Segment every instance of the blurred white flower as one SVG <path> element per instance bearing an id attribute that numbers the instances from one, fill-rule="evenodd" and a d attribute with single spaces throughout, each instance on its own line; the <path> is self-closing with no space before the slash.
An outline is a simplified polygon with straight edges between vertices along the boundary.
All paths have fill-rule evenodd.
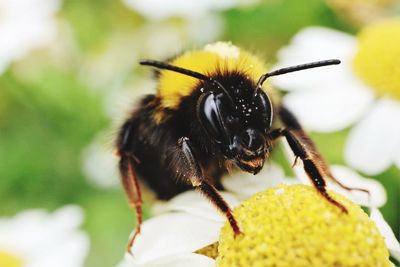
<path id="1" fill-rule="evenodd" d="M 118 267 L 149 267 L 168 266 L 172 267 L 189 266 L 215 266 L 215 260 L 195 253 L 197 251 L 218 241 L 220 229 L 225 221 L 225 217 L 219 213 L 201 194 L 195 191 L 189 191 L 178 195 L 169 201 L 157 203 L 153 208 L 153 213 L 159 214 L 143 223 L 141 234 L 136 239 L 130 254 L 126 254 L 124 259 Z M 283 170 L 273 163 L 269 163 L 257 176 L 240 172 L 226 177 L 222 180 L 224 186 L 228 191 L 220 192 L 231 208 L 238 206 L 240 202 L 257 192 L 283 184 L 289 184 L 302 183 L 297 179 L 285 178 Z M 386 199 L 386 194 L 379 183 L 361 177 L 357 177 L 346 168 L 342 167 L 342 179 L 353 185 L 359 186 L 358 179 L 365 179 L 359 182 L 367 182 L 365 188 L 373 192 L 380 192 L 384 196 L 376 196 L 377 202 Z M 385 237 L 389 236 L 390 241 L 394 242 L 390 237 L 391 229 L 386 225 L 386 229 L 382 231 Z M 382 216 L 375 221 L 385 226 L 384 220 Z M 387 245 L 393 251 L 397 251 L 397 245 Z M 344 177 L 346 172 L 351 175 Z M 375 208 L 375 213 L 381 213 Z"/>
<path id="2" fill-rule="evenodd" d="M 209 0 L 195 0 L 191 1 L 181 0 L 149 0 L 145 1 L 137 0 L 124 0 L 124 3 L 129 7 L 144 16 L 150 19 L 156 20 L 161 19 L 172 17 L 182 17 L 190 19 L 203 16 L 211 11 L 216 10 L 222 10 L 231 8 L 239 4 L 241 2 L 238 0 L 221 0 L 217 1 Z"/>
<path id="3" fill-rule="evenodd" d="M 12 218 L 0 217 L 0 266 L 5 267 L 79 267 L 84 266 L 84 262 L 89 250 L 89 239 L 86 233 L 82 232 L 79 228 L 83 219 L 83 212 L 79 207 L 73 206 L 66 206 L 50 214 L 42 210 L 30 210 L 22 212 Z"/>
<path id="4" fill-rule="evenodd" d="M 113 148 L 111 144 L 108 145 L 107 138 L 107 134 L 101 133 L 94 140 L 83 152 L 82 157 L 83 170 L 87 178 L 90 183 L 101 188 L 118 187 L 120 186 L 120 182 L 119 175 L 117 167 L 117 159 L 113 152 Z"/>
<path id="5" fill-rule="evenodd" d="M 32 50 L 44 47 L 50 43 L 55 36 L 56 30 L 55 14 L 60 7 L 60 0 L 0 0 L 0 74 L 3 73 L 10 63 L 23 57 Z"/>
<path id="6" fill-rule="evenodd" d="M 280 50 L 278 54 L 278 63 L 275 68 L 324 59 L 337 58 L 341 60 L 342 64 L 338 66 L 321 68 L 288 74 L 271 79 L 274 85 L 290 92 L 283 98 L 283 103 L 298 116 L 300 121 L 307 129 L 322 132 L 338 131 L 357 123 L 350 131 L 345 150 L 345 158 L 351 166 L 370 175 L 374 175 L 382 172 L 394 163 L 400 168 L 400 124 L 396 122 L 400 116 L 400 66 L 398 62 L 400 55 L 400 19 L 393 19 L 371 25 L 362 30 L 357 38 L 351 35 L 331 29 L 319 27 L 309 27 L 296 34 L 288 46 Z"/>

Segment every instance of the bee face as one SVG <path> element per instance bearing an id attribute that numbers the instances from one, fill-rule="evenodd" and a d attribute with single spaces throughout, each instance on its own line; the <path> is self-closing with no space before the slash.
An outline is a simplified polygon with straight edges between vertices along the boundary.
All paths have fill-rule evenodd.
<path id="1" fill-rule="evenodd" d="M 203 127 L 212 141 L 218 145 L 226 158 L 230 160 L 242 170 L 253 173 L 258 173 L 261 169 L 270 147 L 266 135 L 270 128 L 272 123 L 272 105 L 267 95 L 261 91 L 254 95 L 253 83 L 238 82 L 233 86 L 221 84 L 229 90 L 219 92 L 217 88 L 207 88 L 206 93 L 199 98 L 198 111 L 199 119 Z"/>

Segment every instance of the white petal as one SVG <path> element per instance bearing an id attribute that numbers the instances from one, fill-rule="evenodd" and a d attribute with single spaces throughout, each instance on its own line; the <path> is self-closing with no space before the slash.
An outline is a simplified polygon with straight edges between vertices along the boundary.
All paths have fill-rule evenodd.
<path id="1" fill-rule="evenodd" d="M 116 267 L 136 267 L 139 265 L 136 262 L 129 253 L 125 253 L 124 258 L 121 262 L 120 261 Z"/>
<path id="2" fill-rule="evenodd" d="M 212 203 L 199 193 L 199 192 L 191 190 L 180 194 L 175 197 L 163 205 L 163 212 L 174 211 L 180 211 L 184 212 L 201 217 L 205 219 L 212 220 L 219 222 L 224 222 L 226 218 L 223 214 L 219 213 Z M 231 208 L 235 207 L 239 204 L 239 200 L 233 195 L 229 193 L 225 192 L 220 192 L 221 195 L 226 201 Z M 161 210 L 157 206 L 156 209 Z"/>
<path id="3" fill-rule="evenodd" d="M 143 38 L 142 45 L 139 49 L 143 49 L 146 54 L 156 58 L 160 58 L 169 56 L 177 53 L 177 51 L 181 51 L 184 49 L 183 45 L 182 40 L 185 40 L 185 33 L 182 28 L 176 27 L 176 24 L 166 23 L 149 23 L 151 24 L 146 24 L 138 30 L 139 31 L 134 34 L 138 34 L 138 36 Z M 155 45 L 163 42 L 163 46 Z"/>
<path id="4" fill-rule="evenodd" d="M 396 238 L 391 228 L 385 220 L 379 210 L 375 208 L 374 207 L 371 211 L 370 217 L 375 223 L 377 227 L 380 232 L 384 237 L 386 245 L 390 252 L 393 257 L 400 261 L 400 246 L 399 242 Z"/>
<path id="5" fill-rule="evenodd" d="M 323 67 L 315 69 L 292 73 L 274 77 L 271 80 L 274 85 L 286 90 L 301 90 L 309 88 L 322 88 L 327 84 L 336 83 L 341 80 L 341 77 L 349 71 L 349 63 L 353 56 L 356 50 L 356 41 L 353 36 L 337 31 L 320 27 L 309 27 L 296 34 L 291 43 L 286 47 L 280 50 L 278 54 L 278 64 L 271 69 L 275 69 L 315 61 L 336 58 L 342 60 L 342 65 L 329 67 Z"/>
<path id="6" fill-rule="evenodd" d="M 345 150 L 345 157 L 349 164 L 355 168 L 364 172 L 370 175 L 375 175 L 387 169 L 393 162 L 400 147 L 400 123 L 395 123 L 400 117 L 400 104 L 392 100 L 386 99 L 382 99 L 376 104 L 371 112 L 357 125 L 353 128 L 349 135 Z"/>
<path id="7" fill-rule="evenodd" d="M 298 118 L 300 122 L 306 129 L 321 132 L 328 132 L 340 130 L 347 127 L 359 119 L 364 114 L 371 104 L 374 98 L 373 93 L 355 79 L 348 79 L 342 82 L 338 82 L 324 85 L 324 90 L 311 90 L 300 92 L 294 92 L 285 96 L 282 103 L 293 112 Z"/>
<path id="8" fill-rule="evenodd" d="M 57 29 L 57 25 L 55 19 L 55 14 L 61 5 L 61 1 L 55 0 L 13 0 L 11 1 L 1 1 L 0 42 L 0 73 L 13 61 L 21 58 L 34 49 L 43 47 L 49 45 L 54 39 Z"/>
<path id="9" fill-rule="evenodd" d="M 129 7 L 150 19 L 157 20 L 175 16 L 187 17 L 188 18 L 198 17 L 206 13 L 211 10 L 218 9 L 226 9 L 231 7 L 235 5 L 239 1 L 235 0 L 225 0 L 215 1 L 211 0 L 197 1 L 166 0 L 148 0 L 144 1 L 138 0 L 124 0 L 125 4 Z"/>
<path id="10" fill-rule="evenodd" d="M 386 192 L 383 186 L 377 181 L 372 179 L 368 179 L 363 177 L 354 171 L 349 168 L 342 166 L 335 165 L 331 167 L 331 169 L 333 174 L 338 181 L 345 185 L 349 187 L 367 189 L 370 193 L 370 198 L 366 193 L 358 191 L 348 191 L 333 182 L 329 182 L 329 187 L 335 191 L 339 192 L 358 204 L 363 206 L 380 207 L 385 204 L 387 199 Z"/>
<path id="11" fill-rule="evenodd" d="M 209 13 L 201 17 L 189 20 L 186 26 L 190 35 L 191 35 L 190 40 L 195 43 L 203 43 L 201 44 L 213 42 L 218 39 L 221 34 L 223 30 L 223 20 L 221 16 L 211 13 Z M 203 27 L 199 27 L 200 24 Z"/>
<path id="12" fill-rule="evenodd" d="M 187 253 L 185 254 L 179 254 L 171 256 L 164 257 L 150 262 L 146 262 L 145 264 L 136 264 L 133 260 L 126 259 L 117 266 L 119 267 L 184 267 L 188 266 L 195 267 L 215 267 L 215 260 L 211 258 L 207 257 L 203 255 L 192 253 Z"/>
<path id="13" fill-rule="evenodd" d="M 46 247 L 51 247 L 65 239 L 79 227 L 83 219 L 83 211 L 79 207 L 70 205 L 57 210 L 54 214 L 48 214 L 41 210 L 31 210 L 20 213 L 14 218 L 3 220 L 0 226 L 0 246 L 8 247 L 14 251 L 27 255 L 34 255 L 37 250 Z"/>
<path id="14" fill-rule="evenodd" d="M 47 216 L 46 212 L 42 210 L 28 210 L 20 213 L 13 218 L 5 218 L 1 219 L 0 224 L 0 247 L 4 250 L 8 250 L 13 251 L 18 254 L 25 255 L 29 255 L 36 246 L 35 245 L 36 241 L 41 239 L 41 234 L 46 229 L 42 226 L 46 223 Z"/>
<path id="15" fill-rule="evenodd" d="M 113 153 L 111 148 L 105 145 L 106 141 L 105 142 L 104 134 L 95 138 L 94 142 L 91 143 L 83 152 L 82 159 L 83 157 L 83 170 L 86 176 L 90 183 L 94 185 L 102 188 L 106 188 L 115 187 L 120 185 L 120 181 L 117 166 L 117 160 Z"/>
<path id="16" fill-rule="evenodd" d="M 189 266 L 194 267 L 215 267 L 216 265 L 215 260 L 206 256 L 192 253 L 193 254 L 178 255 L 174 257 L 170 257 L 164 258 L 146 265 L 146 267 L 185 267 Z"/>
<path id="17" fill-rule="evenodd" d="M 318 53 L 323 56 L 328 56 L 332 54 L 337 57 L 345 57 L 349 56 L 353 54 L 356 47 L 356 39 L 351 35 L 344 32 L 339 31 L 324 27 L 309 27 L 302 30 L 294 36 L 291 42 L 293 46 L 301 48 L 306 48 L 311 52 Z M 302 56 L 299 52 L 298 56 Z M 282 55 L 278 55 L 281 57 Z"/>
<path id="18" fill-rule="evenodd" d="M 239 171 L 231 175 L 228 175 L 222 179 L 222 184 L 226 190 L 234 193 L 240 197 L 240 199 L 246 199 L 256 193 L 268 189 L 268 188 L 277 186 L 283 182 L 284 174 L 283 170 L 277 165 L 273 163 L 268 163 L 261 171 L 259 174 L 255 175 Z"/>
<path id="19" fill-rule="evenodd" d="M 26 267 L 69 266 L 82 266 L 89 249 L 89 238 L 84 232 L 77 230 L 83 219 L 83 213 L 82 209 L 76 206 L 70 205 L 62 208 L 51 214 L 49 214 L 41 210 L 31 210 L 20 213 L 13 218 L 0 220 L 0 250 L 6 250 L 21 256 L 26 262 Z"/>
<path id="20" fill-rule="evenodd" d="M 75 233 L 71 234 L 65 239 L 60 240 L 56 243 L 51 244 L 51 246 L 46 246 L 36 249 L 35 254 L 30 256 L 31 258 L 24 267 L 51 267 L 56 266 L 60 267 L 83 266 L 87 255 L 89 251 L 89 245 L 90 243 L 87 234 L 80 232 Z"/>
<path id="21" fill-rule="evenodd" d="M 177 213 L 170 213 L 152 218 L 143 224 L 141 233 L 136 239 L 133 247 L 131 251 L 134 256 L 136 263 L 141 264 L 163 257 L 177 254 L 193 252 L 217 241 L 222 223 L 204 219 L 193 215 L 179 212 Z"/>
<path id="22" fill-rule="evenodd" d="M 41 222 L 41 229 L 35 229 L 40 236 L 40 237 L 35 240 L 31 240 L 33 247 L 34 247 L 33 252 L 37 252 L 44 247 L 53 247 L 54 249 L 55 244 L 59 244 L 69 238 L 70 235 L 74 233 L 83 221 L 83 210 L 77 206 L 69 205 L 71 206 L 66 206 L 49 215 L 45 222 Z M 28 236 L 25 236 L 25 241 Z"/>

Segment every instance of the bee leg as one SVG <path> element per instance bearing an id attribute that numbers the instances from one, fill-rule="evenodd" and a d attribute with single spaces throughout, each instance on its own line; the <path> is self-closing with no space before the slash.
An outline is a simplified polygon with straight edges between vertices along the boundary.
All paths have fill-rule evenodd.
<path id="1" fill-rule="evenodd" d="M 285 129 L 280 129 L 281 135 L 285 137 L 289 145 L 295 156 L 301 159 L 303 163 L 304 169 L 306 173 L 312 182 L 314 186 L 322 196 L 334 205 L 340 208 L 342 211 L 347 213 L 347 209 L 341 204 L 335 200 L 327 193 L 326 188 L 326 183 L 323 177 L 324 175 L 324 171 L 318 158 L 314 158 L 310 151 L 306 147 L 304 137 L 299 137 L 297 133 L 290 129 L 284 128 Z"/>
<path id="2" fill-rule="evenodd" d="M 283 135 L 286 139 L 291 149 L 296 157 L 302 160 L 304 169 L 314 186 L 323 197 L 331 203 L 339 208 L 344 212 L 347 213 L 347 209 L 341 204 L 332 198 L 326 191 L 326 184 L 324 177 L 332 178 L 333 176 L 330 171 L 328 166 L 318 152 L 315 145 L 312 141 L 306 134 L 292 113 L 282 106 L 279 111 L 279 115 L 283 124 L 287 128 L 278 129 L 271 131 L 271 137 L 276 138 Z M 363 191 L 367 190 L 361 189 Z"/>
<path id="3" fill-rule="evenodd" d="M 326 162 L 322 156 L 318 151 L 313 141 L 308 137 L 295 117 L 289 110 L 282 106 L 279 113 L 282 120 L 286 127 L 298 132 L 300 136 L 302 136 L 305 142 L 310 153 L 315 159 L 325 175 L 327 177 L 332 181 L 344 189 L 350 191 L 358 191 L 366 193 L 370 198 L 370 193 L 368 190 L 361 188 L 348 187 L 334 177 L 330 170 L 329 166 Z"/>
<path id="4" fill-rule="evenodd" d="M 180 167 L 182 174 L 184 180 L 191 185 L 211 201 L 212 204 L 222 213 L 226 216 L 232 228 L 235 235 L 236 236 L 241 233 L 236 220 L 233 215 L 232 211 L 226 202 L 219 193 L 216 188 L 212 185 L 205 179 L 201 168 L 198 162 L 195 157 L 189 138 L 183 137 L 178 140 L 179 149 L 182 154 L 181 159 L 181 163 Z"/>
<path id="5" fill-rule="evenodd" d="M 134 234 L 130 238 L 127 247 L 127 251 L 133 244 L 135 239 L 141 230 L 142 218 L 142 199 L 141 194 L 140 187 L 134 167 L 134 157 L 125 154 L 121 156 L 119 163 L 119 169 L 121 174 L 123 186 L 129 201 L 130 206 L 135 209 L 136 215 L 136 226 Z"/>

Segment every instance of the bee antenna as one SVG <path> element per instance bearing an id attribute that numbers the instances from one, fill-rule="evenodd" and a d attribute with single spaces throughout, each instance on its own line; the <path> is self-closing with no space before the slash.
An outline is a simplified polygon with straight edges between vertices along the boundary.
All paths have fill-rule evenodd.
<path id="1" fill-rule="evenodd" d="M 233 100 L 226 89 L 219 82 L 213 78 L 197 72 L 166 63 L 164 62 L 152 60 L 142 60 L 138 63 L 141 65 L 154 67 L 159 69 L 163 69 L 175 72 L 195 78 L 208 82 L 223 90 L 223 91 L 233 104 Z"/>
<path id="2" fill-rule="evenodd" d="M 332 65 L 336 65 L 341 63 L 341 61 L 337 59 L 328 59 L 330 60 L 325 60 L 308 63 L 283 68 L 266 73 L 261 76 L 258 81 L 255 88 L 254 92 L 254 96 L 258 95 L 257 94 L 258 90 L 261 90 L 262 85 L 268 77 L 276 76 L 292 72 L 308 69 L 319 67 Z"/>

